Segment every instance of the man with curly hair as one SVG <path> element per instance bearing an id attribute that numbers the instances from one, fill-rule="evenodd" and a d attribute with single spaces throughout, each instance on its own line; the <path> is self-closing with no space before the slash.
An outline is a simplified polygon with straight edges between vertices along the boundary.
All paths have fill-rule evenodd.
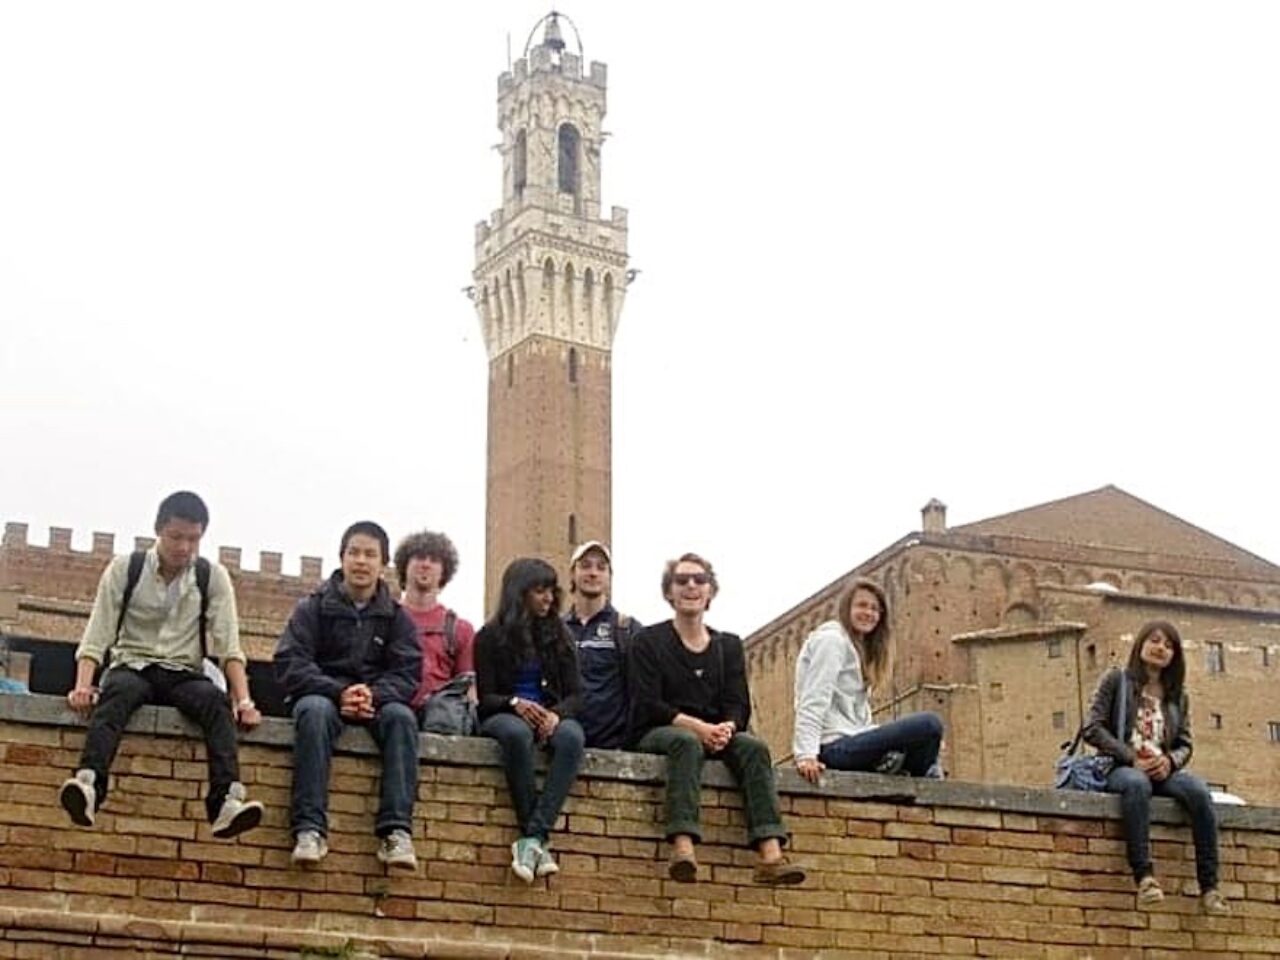
<path id="1" fill-rule="evenodd" d="M 463 693 L 474 703 L 474 627 L 439 601 L 439 594 L 455 575 L 458 563 L 457 550 L 448 536 L 440 532 L 422 531 L 404 537 L 395 551 L 394 562 L 402 589 L 402 605 L 417 627 L 423 655 L 421 680 L 412 705 L 422 718 L 426 701 L 448 687 Z M 469 729 L 447 730 L 442 729 L 433 732 L 472 733 Z"/>

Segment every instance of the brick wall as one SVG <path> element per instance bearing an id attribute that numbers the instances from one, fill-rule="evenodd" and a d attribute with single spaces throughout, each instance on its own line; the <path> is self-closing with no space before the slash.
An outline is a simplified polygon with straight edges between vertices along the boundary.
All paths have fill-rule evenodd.
<path id="1" fill-rule="evenodd" d="M 1280 809 L 1223 808 L 1223 885 L 1237 912 L 1231 918 L 1205 919 L 1179 890 L 1194 879 L 1189 839 L 1171 805 L 1158 801 L 1154 832 L 1158 870 L 1172 895 L 1157 910 L 1135 910 L 1112 799 L 1039 790 L 844 774 L 814 788 L 783 771 L 780 778 L 796 851 L 812 870 L 804 887 L 773 891 L 750 883 L 750 855 L 741 848 L 741 809 L 720 765 L 709 764 L 705 800 L 707 881 L 690 887 L 665 881 L 659 832 L 661 763 L 650 757 L 593 752 L 568 804 L 566 829 L 554 838 L 563 873 L 527 888 L 508 873 L 512 818 L 492 743 L 425 736 L 415 837 L 422 862 L 414 875 L 388 877 L 376 862 L 371 828 L 378 776 L 371 743 L 361 730 L 345 735 L 333 774 L 331 855 L 317 871 L 290 869 L 286 810 L 290 777 L 289 724 L 274 720 L 244 739 L 244 779 L 269 808 L 264 826 L 232 842 L 213 842 L 202 818 L 203 748 L 172 711 L 144 707 L 125 740 L 115 768 L 116 787 L 94 830 L 70 829 L 55 800 L 56 788 L 75 763 L 84 732 L 55 698 L 0 696 L 0 957 L 108 958 L 141 956 L 270 957 L 769 957 L 1002 956 L 1024 958 L 1259 958 L 1280 956 Z"/>

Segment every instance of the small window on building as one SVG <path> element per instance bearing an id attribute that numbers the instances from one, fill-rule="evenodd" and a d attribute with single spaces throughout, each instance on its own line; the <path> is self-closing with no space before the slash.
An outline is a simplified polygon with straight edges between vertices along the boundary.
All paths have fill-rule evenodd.
<path id="1" fill-rule="evenodd" d="M 1222 642 L 1209 642 L 1207 645 L 1207 671 L 1211 674 L 1225 673 L 1225 654 Z"/>
<path id="2" fill-rule="evenodd" d="M 1060 658 L 1063 654 L 1063 646 L 1061 637 L 1055 637 L 1049 639 L 1047 643 L 1048 649 L 1048 654 L 1049 658 Z"/>
<path id="3" fill-rule="evenodd" d="M 1276 744 L 1280 744 L 1280 721 L 1270 721 L 1268 724 L 1268 738 L 1271 743 Z"/>
<path id="4" fill-rule="evenodd" d="M 1097 668 L 1097 651 L 1096 644 L 1091 643 L 1086 646 L 1086 658 L 1088 667 L 1093 668 Z"/>
<path id="5" fill-rule="evenodd" d="M 560 191 L 576 195 L 579 190 L 579 158 L 580 134 L 572 124 L 565 123 L 559 128 L 558 139 L 558 186 Z"/>
<path id="6" fill-rule="evenodd" d="M 991 702 L 1003 702 L 1003 684 L 999 682 L 992 682 L 989 687 L 989 694 Z"/>
<path id="7" fill-rule="evenodd" d="M 1223 716 L 1219 713 L 1210 713 L 1211 724 L 1214 729 L 1223 729 Z"/>
<path id="8" fill-rule="evenodd" d="M 1065 728 L 1065 711 L 1054 711 L 1052 715 L 1052 721 L 1053 729 L 1057 730 L 1061 730 Z"/>
<path id="9" fill-rule="evenodd" d="M 525 129 L 521 129 L 517 134 L 515 142 L 512 166 L 513 178 L 513 189 L 516 196 L 521 196 L 527 184 L 527 137 Z"/>
<path id="10" fill-rule="evenodd" d="M 576 348 L 571 347 L 568 354 L 568 373 L 569 383 L 574 384 L 578 383 L 578 353 Z"/>
<path id="11" fill-rule="evenodd" d="M 1260 648 L 1262 666 L 1265 668 L 1272 666 L 1272 660 L 1270 648 L 1263 644 Z"/>
<path id="12" fill-rule="evenodd" d="M 576 545 L 578 541 L 577 531 L 576 514 L 571 513 L 568 518 L 568 541 L 570 545 Z"/>

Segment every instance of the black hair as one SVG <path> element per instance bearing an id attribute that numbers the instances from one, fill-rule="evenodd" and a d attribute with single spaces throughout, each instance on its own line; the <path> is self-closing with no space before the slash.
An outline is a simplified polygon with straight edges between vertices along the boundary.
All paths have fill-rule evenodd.
<path id="1" fill-rule="evenodd" d="M 351 538 L 356 535 L 364 535 L 374 538 L 379 542 L 383 564 L 387 563 L 390 555 L 389 538 L 385 530 L 377 523 L 365 520 L 351 524 L 342 535 L 339 558 L 343 556 Z"/>
<path id="2" fill-rule="evenodd" d="M 1174 650 L 1170 663 L 1161 670 L 1160 678 L 1164 699 L 1176 703 L 1180 701 L 1185 681 L 1186 666 L 1182 640 L 1176 627 L 1168 621 L 1157 620 L 1146 623 L 1139 631 L 1132 645 L 1126 671 L 1141 684 L 1147 678 L 1147 668 L 1141 658 L 1142 647 L 1151 634 L 1159 630 L 1172 642 Z"/>
<path id="3" fill-rule="evenodd" d="M 501 644 L 505 647 L 507 656 L 519 659 L 532 652 L 553 651 L 560 655 L 570 642 L 568 631 L 560 618 L 559 612 L 563 601 L 563 592 L 558 584 L 555 569 L 547 562 L 538 558 L 524 557 L 512 561 L 504 571 L 500 590 L 499 607 L 492 620 Z M 530 616 L 526 599 L 530 590 L 549 586 L 553 592 L 553 602 L 547 616 L 536 618 Z"/>
<path id="4" fill-rule="evenodd" d="M 156 534 L 171 520 L 176 519 L 183 520 L 200 525 L 202 530 L 208 527 L 209 515 L 207 507 L 201 497 L 191 491 L 178 491 L 164 498 L 159 505 L 155 523 Z"/>
<path id="5" fill-rule="evenodd" d="M 448 536 L 442 533 L 430 531 L 422 531 L 405 537 L 396 548 L 394 563 L 400 583 L 402 587 L 407 583 L 407 569 L 410 560 L 417 558 L 431 558 L 439 562 L 442 567 L 440 582 L 441 590 L 447 585 L 455 574 L 458 564 L 458 552 Z"/>

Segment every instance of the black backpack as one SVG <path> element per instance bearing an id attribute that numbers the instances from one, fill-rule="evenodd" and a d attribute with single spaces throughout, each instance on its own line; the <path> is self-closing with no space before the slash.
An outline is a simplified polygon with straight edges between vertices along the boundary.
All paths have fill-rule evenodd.
<path id="1" fill-rule="evenodd" d="M 205 557 L 196 557 L 195 562 L 195 578 L 200 593 L 199 634 L 202 659 L 207 659 L 207 618 L 209 602 L 209 588 L 211 576 L 211 564 Z M 129 603 L 141 576 L 147 551 L 135 551 L 130 556 L 125 586 L 122 597 L 120 611 L 116 627 L 114 640 L 118 642 Z"/>

